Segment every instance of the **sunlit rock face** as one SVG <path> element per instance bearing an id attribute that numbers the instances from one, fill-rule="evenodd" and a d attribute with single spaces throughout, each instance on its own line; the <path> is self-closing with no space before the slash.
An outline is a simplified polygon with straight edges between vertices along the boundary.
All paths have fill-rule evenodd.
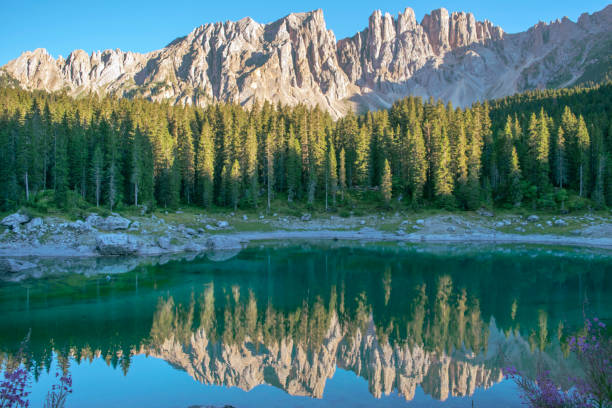
<path id="1" fill-rule="evenodd" d="M 529 89 L 563 87 L 585 81 L 599 81 L 598 68 L 611 53 L 612 5 L 593 15 L 584 14 L 576 23 L 566 18 L 548 24 L 540 23 L 521 33 L 509 35 L 489 21 L 479 21 L 470 13 L 434 10 L 419 23 L 410 7 L 395 17 L 376 11 L 370 16 L 367 28 L 352 37 L 337 41 L 332 31 L 328 30 L 321 10 L 291 14 L 273 23 L 260 24 L 247 17 L 239 21 L 203 25 L 159 50 L 146 54 L 109 50 L 89 55 L 81 50 L 73 51 L 68 57 L 55 60 L 43 49 L 26 52 L 2 68 L 25 88 L 52 91 L 66 90 L 76 96 L 90 92 L 128 97 L 143 97 L 153 100 L 167 99 L 174 103 L 203 106 L 216 101 L 227 101 L 249 106 L 257 100 L 277 103 L 319 105 L 337 118 L 349 110 L 386 107 L 399 98 L 409 95 L 439 98 L 464 107 L 478 100 L 501 97 Z"/>

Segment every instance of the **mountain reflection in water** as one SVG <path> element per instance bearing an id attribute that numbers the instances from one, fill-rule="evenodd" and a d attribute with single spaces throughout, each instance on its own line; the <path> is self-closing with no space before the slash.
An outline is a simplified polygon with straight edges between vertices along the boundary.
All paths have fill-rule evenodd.
<path id="1" fill-rule="evenodd" d="M 609 256 L 561 256 L 561 252 L 521 250 L 455 254 L 447 251 L 421 252 L 420 248 L 368 247 L 291 246 L 250 248 L 229 261 L 215 263 L 205 259 L 154 266 L 141 266 L 128 273 L 107 279 L 76 276 L 3 285 L 0 289 L 0 309 L 5 317 L 0 324 L 0 345 L 6 359 L 11 359 L 22 336 L 31 328 L 31 352 L 27 364 L 38 374 L 50 366 L 53 354 L 65 367 L 69 358 L 79 361 L 101 357 L 127 374 L 133 356 L 144 355 L 159 357 L 202 383 L 238 387 L 246 391 L 265 383 L 294 395 L 322 398 L 327 380 L 333 377 L 337 368 L 348 370 L 367 380 L 370 393 L 377 398 L 395 391 L 407 400 L 412 400 L 418 387 L 437 400 L 471 395 L 479 388 L 489 388 L 502 380 L 502 367 L 511 364 L 532 375 L 538 367 L 549 368 L 561 381 L 575 371 L 575 361 L 568 357 L 568 336 L 580 329 L 584 309 L 605 319 L 611 318 L 612 266 Z"/>

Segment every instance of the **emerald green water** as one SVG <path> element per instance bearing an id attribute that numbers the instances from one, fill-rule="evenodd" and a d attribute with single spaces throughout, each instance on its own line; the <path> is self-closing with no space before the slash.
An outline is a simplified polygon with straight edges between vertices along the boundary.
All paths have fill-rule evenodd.
<path id="1" fill-rule="evenodd" d="M 171 261 L 163 265 L 143 265 L 125 274 L 87 277 L 77 273 L 14 283 L 0 282 L 0 350 L 5 358 L 12 358 L 24 336 L 31 331 L 27 363 L 35 375 L 31 406 L 41 406 L 58 364 L 73 374 L 74 391 L 67 403 L 71 407 L 144 406 L 148 407 L 237 406 L 439 406 L 520 406 L 515 386 L 501 376 L 502 367 L 512 364 L 530 374 L 539 366 L 548 367 L 561 382 L 576 370 L 576 363 L 567 352 L 567 338 L 581 328 L 584 314 L 612 320 L 612 257 L 605 253 L 587 253 L 579 250 L 481 247 L 459 251 L 448 247 L 337 244 L 331 245 L 298 244 L 251 246 L 227 261 L 215 262 L 203 257 L 190 261 Z"/>

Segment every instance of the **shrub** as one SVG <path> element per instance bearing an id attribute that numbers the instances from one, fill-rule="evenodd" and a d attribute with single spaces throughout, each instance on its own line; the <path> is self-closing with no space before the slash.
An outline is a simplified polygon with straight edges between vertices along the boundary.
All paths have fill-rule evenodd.
<path id="1" fill-rule="evenodd" d="M 601 408 L 610 407 L 612 403 L 612 340 L 605 330 L 606 325 L 594 317 L 593 321 L 586 319 L 583 334 L 571 338 L 569 343 L 571 351 L 575 353 L 581 363 L 584 373 L 584 378 L 569 378 L 573 386 L 569 391 L 565 391 L 552 380 L 548 371 L 540 371 L 535 379 L 531 379 L 511 366 L 503 370 L 506 377 L 513 379 L 518 386 L 523 400 L 528 407 L 535 408 Z"/>

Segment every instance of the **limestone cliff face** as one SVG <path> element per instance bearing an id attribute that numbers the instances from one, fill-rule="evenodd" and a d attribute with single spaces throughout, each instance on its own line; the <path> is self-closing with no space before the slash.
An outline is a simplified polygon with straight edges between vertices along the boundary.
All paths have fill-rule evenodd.
<path id="1" fill-rule="evenodd" d="M 260 24 L 248 18 L 235 22 L 207 24 L 172 42 L 163 49 L 146 54 L 109 50 L 89 55 L 81 50 L 73 51 L 68 57 L 55 60 L 43 49 L 27 52 L 3 67 L 0 71 L 12 75 L 25 89 L 64 90 L 75 96 L 85 93 L 109 93 L 123 97 L 144 97 L 154 100 L 168 99 L 174 103 L 204 105 L 217 101 L 229 101 L 249 106 L 257 99 L 293 105 L 300 103 L 319 105 L 338 117 L 350 109 L 387 107 L 396 99 L 410 95 L 439 98 L 462 106 L 476 101 L 504 96 L 528 89 L 567 86 L 581 81 L 597 80 L 598 65 L 606 63 L 612 51 L 612 5 L 597 13 L 581 16 L 577 23 L 566 19 L 547 24 L 541 23 L 522 33 L 508 34 L 488 21 L 477 21 L 471 13 L 449 13 L 444 9 L 435 10 L 417 22 L 413 11 L 409 8 L 395 17 L 375 11 L 370 18 L 367 28 L 352 37 L 338 41 L 326 26 L 322 11 L 291 14 L 271 24 Z"/>
<path id="2" fill-rule="evenodd" d="M 350 336 L 344 331 L 334 315 L 322 344 L 314 347 L 296 343 L 289 338 L 263 345 L 256 339 L 248 339 L 237 344 L 227 344 L 209 339 L 204 329 L 197 330 L 185 344 L 172 337 L 153 347 L 144 347 L 139 352 L 163 359 L 190 374 L 193 378 L 202 383 L 238 387 L 247 391 L 258 385 L 267 384 L 280 388 L 292 395 L 322 398 L 327 379 L 332 378 L 337 367 L 350 370 L 368 381 L 370 392 L 378 398 L 395 390 L 407 400 L 413 400 L 417 386 L 422 386 L 425 392 L 442 401 L 451 396 L 468 396 L 481 387 L 487 388 L 502 380 L 501 368 L 492 364 L 494 352 L 487 356 L 458 351 L 450 355 L 426 351 L 421 346 L 395 345 L 379 343 L 371 317 L 365 332 L 358 331 Z"/>

